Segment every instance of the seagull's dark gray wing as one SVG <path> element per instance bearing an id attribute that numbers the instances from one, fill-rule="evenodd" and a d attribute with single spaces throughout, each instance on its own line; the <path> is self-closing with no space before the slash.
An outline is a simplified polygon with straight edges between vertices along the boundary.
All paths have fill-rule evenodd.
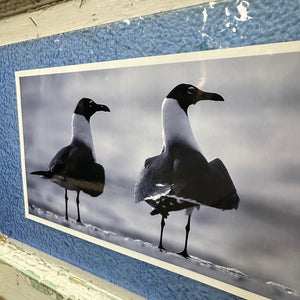
<path id="1" fill-rule="evenodd" d="M 105 180 L 105 172 L 103 166 L 96 163 L 91 150 L 83 143 L 76 141 L 70 145 L 63 148 L 54 156 L 49 165 L 49 170 L 54 174 L 57 179 L 58 184 L 62 184 L 61 179 L 70 187 L 73 186 L 92 196 L 99 196 L 103 191 Z"/>
<path id="2" fill-rule="evenodd" d="M 147 159 L 145 162 L 144 167 L 140 172 L 138 176 L 134 191 L 135 202 L 139 202 L 145 200 L 150 200 L 149 204 L 151 205 L 151 201 L 156 200 L 162 196 L 167 194 L 171 190 L 172 167 L 172 162 L 163 151 L 161 154 Z"/>
<path id="3" fill-rule="evenodd" d="M 200 204 L 223 209 L 228 209 L 237 208 L 239 200 L 234 185 L 226 168 L 220 159 L 215 159 L 208 163 L 201 153 L 190 149 L 190 150 L 180 147 L 180 150 L 175 148 L 174 153 L 173 180 L 172 191 L 177 197 L 186 199 Z"/>
<path id="4" fill-rule="evenodd" d="M 53 174 L 61 174 L 65 169 L 66 164 L 68 161 L 72 149 L 71 145 L 70 145 L 63 148 L 55 154 L 55 155 L 50 162 L 48 167 L 49 171 Z"/>

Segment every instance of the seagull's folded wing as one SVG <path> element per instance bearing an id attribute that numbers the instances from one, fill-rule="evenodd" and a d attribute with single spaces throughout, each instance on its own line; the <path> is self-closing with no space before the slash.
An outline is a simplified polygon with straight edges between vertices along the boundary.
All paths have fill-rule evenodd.
<path id="1" fill-rule="evenodd" d="M 200 152 L 191 152 L 178 156 L 174 161 L 174 179 L 172 189 L 176 196 L 196 201 L 200 204 L 222 209 L 232 209 L 238 207 L 239 199 L 237 195 L 236 190 L 228 172 L 221 160 L 217 158 L 208 163 Z"/>
<path id="2" fill-rule="evenodd" d="M 140 172 L 138 176 L 134 191 L 135 202 L 139 202 L 145 200 L 156 200 L 165 195 L 168 194 L 171 188 L 170 182 L 171 172 L 171 165 L 169 161 L 168 162 L 164 153 L 157 156 L 149 158 L 145 161 L 144 168 Z"/>

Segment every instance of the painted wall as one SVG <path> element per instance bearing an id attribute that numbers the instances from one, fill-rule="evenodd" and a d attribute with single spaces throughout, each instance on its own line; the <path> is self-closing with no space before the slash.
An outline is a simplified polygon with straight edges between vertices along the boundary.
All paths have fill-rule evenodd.
<path id="1" fill-rule="evenodd" d="M 298 40 L 300 36 L 299 27 L 299 1 L 277 0 L 254 0 L 242 1 L 231 0 L 206 4 L 130 19 L 125 22 L 121 21 L 61 34 L 4 46 L 0 48 L 0 158 L 0 231 L 9 236 L 90 272 L 102 278 L 150 299 L 240 299 L 237 297 L 203 284 L 90 243 L 29 220 L 24 218 L 24 205 L 22 183 L 16 95 L 14 71 L 68 65 L 158 55 L 208 50 Z"/>

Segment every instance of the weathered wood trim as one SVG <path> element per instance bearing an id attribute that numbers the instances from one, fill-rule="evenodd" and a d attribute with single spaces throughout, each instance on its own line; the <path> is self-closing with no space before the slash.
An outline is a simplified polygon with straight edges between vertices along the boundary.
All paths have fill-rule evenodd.
<path id="1" fill-rule="evenodd" d="M 37 299 L 68 299 L 72 300 L 83 299 L 92 299 L 117 300 L 121 299 L 134 300 L 140 300 L 145 299 L 139 296 L 71 265 L 15 240 L 9 238 L 7 239 L 0 234 L 0 300 L 5 299 L 22 299 L 26 300 Z"/>
<path id="2" fill-rule="evenodd" d="M 126 20 L 132 18 L 175 9 L 196 5 L 205 2 L 209 2 L 206 0 L 187 0 L 183 1 L 173 0 L 153 0 L 149 1 L 143 0 L 126 0 L 122 1 L 110 0 L 69 0 L 71 1 L 62 2 L 44 9 L 24 13 L 0 20 L 0 46 L 8 44 L 37 38 L 84 28 L 122 20 Z"/>

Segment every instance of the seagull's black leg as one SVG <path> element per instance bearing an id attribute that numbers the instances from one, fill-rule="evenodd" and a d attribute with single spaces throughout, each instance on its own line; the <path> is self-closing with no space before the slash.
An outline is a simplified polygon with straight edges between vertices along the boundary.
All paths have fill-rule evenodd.
<path id="1" fill-rule="evenodd" d="M 187 252 L 188 234 L 189 236 L 190 226 L 191 214 L 189 214 L 188 219 L 188 220 L 187 224 L 185 228 L 186 232 L 185 243 L 184 250 L 181 252 L 177 254 L 184 256 L 182 257 L 188 258 L 189 256 Z"/>
<path id="2" fill-rule="evenodd" d="M 165 250 L 165 249 L 162 244 L 163 231 L 164 229 L 165 223 L 164 218 L 165 220 L 164 216 L 162 216 L 161 223 L 161 227 L 160 240 L 158 248 L 161 250 Z"/>
<path id="3" fill-rule="evenodd" d="M 77 205 L 77 212 L 78 216 L 77 221 L 79 223 L 81 223 L 80 213 L 79 208 L 79 195 L 80 191 L 77 191 L 76 203 Z"/>
<path id="4" fill-rule="evenodd" d="M 68 220 L 68 201 L 67 190 L 65 187 L 65 219 Z"/>

